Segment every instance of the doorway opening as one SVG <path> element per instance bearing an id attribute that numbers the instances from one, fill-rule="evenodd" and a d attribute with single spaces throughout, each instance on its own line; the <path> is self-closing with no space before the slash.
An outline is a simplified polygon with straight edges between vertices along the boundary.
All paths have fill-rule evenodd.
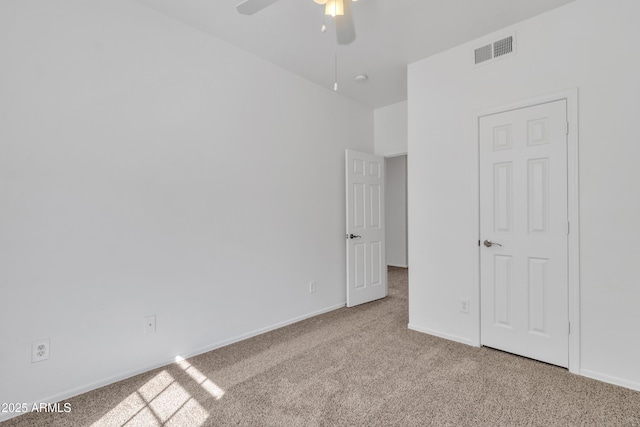
<path id="1" fill-rule="evenodd" d="M 386 244 L 387 266 L 394 267 L 408 268 L 408 239 L 407 216 L 407 155 L 404 154 L 385 158 L 386 179 L 385 183 L 386 189 L 386 200 L 385 204 L 386 216 Z"/>

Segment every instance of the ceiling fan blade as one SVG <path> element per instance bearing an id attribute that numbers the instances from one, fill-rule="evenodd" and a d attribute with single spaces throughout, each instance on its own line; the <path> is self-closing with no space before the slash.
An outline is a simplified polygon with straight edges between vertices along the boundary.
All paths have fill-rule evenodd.
<path id="1" fill-rule="evenodd" d="M 236 6 L 237 11 L 242 14 L 247 15 L 252 15 L 256 13 L 270 5 L 276 2 L 278 0 L 246 0 Z"/>
<path id="2" fill-rule="evenodd" d="M 353 20 L 351 5 L 351 0 L 343 0 L 344 15 L 337 15 L 335 18 L 336 22 L 336 26 L 337 40 L 338 44 L 345 45 L 352 43 L 356 38 L 355 28 Z"/>

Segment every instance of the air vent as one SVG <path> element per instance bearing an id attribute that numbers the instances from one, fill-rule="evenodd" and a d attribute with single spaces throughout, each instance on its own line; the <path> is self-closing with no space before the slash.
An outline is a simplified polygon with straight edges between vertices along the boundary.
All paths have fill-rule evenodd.
<path id="1" fill-rule="evenodd" d="M 509 56 L 515 53 L 515 33 L 506 37 L 504 37 L 499 40 L 480 46 L 474 50 L 474 61 L 476 65 L 487 63 Z"/>
<path id="2" fill-rule="evenodd" d="M 489 60 L 493 58 L 492 51 L 492 45 L 490 44 L 485 46 L 475 49 L 475 64 L 478 64 L 485 61 Z"/>
<path id="3" fill-rule="evenodd" d="M 493 54 L 496 58 L 500 56 L 505 55 L 513 51 L 513 36 L 511 36 L 498 41 L 493 43 Z"/>

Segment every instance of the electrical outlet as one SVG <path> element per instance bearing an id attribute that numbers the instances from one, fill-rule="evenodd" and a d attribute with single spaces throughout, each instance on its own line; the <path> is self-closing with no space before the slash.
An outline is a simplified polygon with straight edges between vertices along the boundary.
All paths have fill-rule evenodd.
<path id="1" fill-rule="evenodd" d="M 49 359 L 50 353 L 50 339 L 43 339 L 45 340 L 34 341 L 32 344 L 32 363 L 38 362 Z"/>
<path id="2" fill-rule="evenodd" d="M 310 283 L 309 281 L 309 292 L 311 293 L 315 293 L 316 291 L 316 283 L 315 281 L 311 281 Z"/>
<path id="3" fill-rule="evenodd" d="M 147 334 L 155 333 L 156 331 L 156 317 L 157 316 L 153 315 L 152 316 L 148 316 L 144 318 L 144 333 Z"/>
<path id="4" fill-rule="evenodd" d="M 460 312 L 463 313 L 468 314 L 469 312 L 469 301 L 467 300 L 461 300 L 460 303 Z"/>

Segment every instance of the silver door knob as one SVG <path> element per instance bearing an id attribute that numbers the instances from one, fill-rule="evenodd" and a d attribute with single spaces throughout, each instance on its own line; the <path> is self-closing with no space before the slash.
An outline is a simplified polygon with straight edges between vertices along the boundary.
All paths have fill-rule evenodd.
<path id="1" fill-rule="evenodd" d="M 490 240 L 486 240 L 483 242 L 486 247 L 491 247 L 495 245 L 502 247 L 502 245 L 498 243 L 492 242 Z"/>

